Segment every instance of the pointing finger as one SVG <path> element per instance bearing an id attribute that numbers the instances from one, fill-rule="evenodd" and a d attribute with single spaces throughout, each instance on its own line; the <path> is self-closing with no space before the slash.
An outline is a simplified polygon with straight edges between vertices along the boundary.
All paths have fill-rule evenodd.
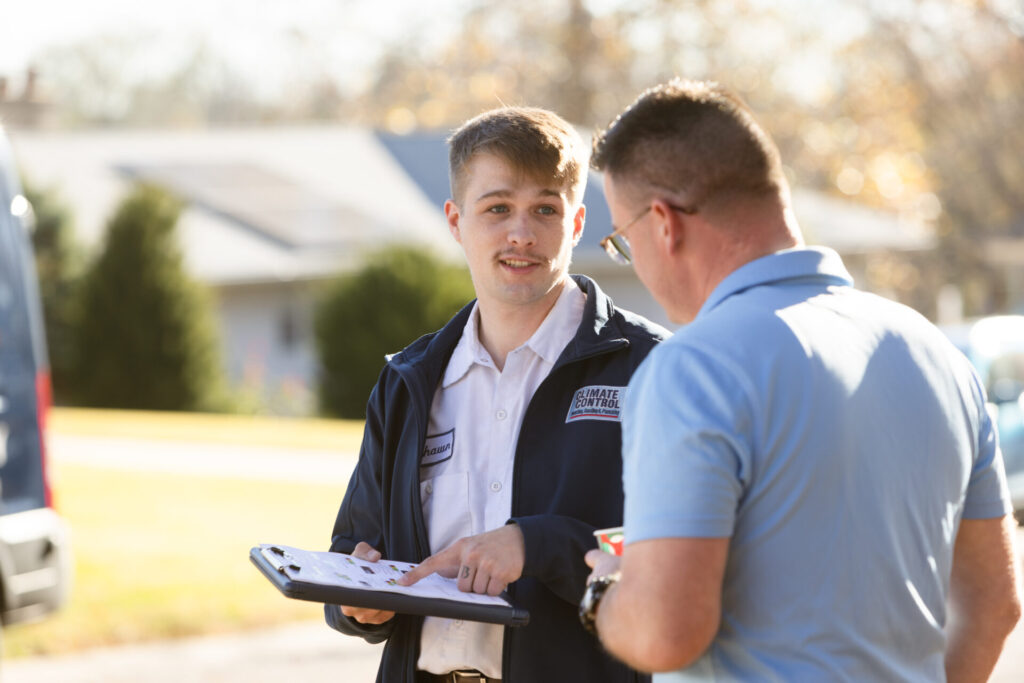
<path id="1" fill-rule="evenodd" d="M 448 559 L 453 553 L 452 547 L 429 557 L 417 566 L 402 576 L 398 581 L 400 585 L 411 585 L 431 574 L 436 573 L 451 578 L 455 575 L 451 570 L 457 567 L 457 555 L 454 560 Z M 454 564 L 454 567 L 448 566 Z"/>
<path id="2" fill-rule="evenodd" d="M 423 578 L 435 572 L 431 563 L 434 557 L 431 557 L 401 576 L 397 581 L 400 585 L 407 586 L 413 585 Z"/>

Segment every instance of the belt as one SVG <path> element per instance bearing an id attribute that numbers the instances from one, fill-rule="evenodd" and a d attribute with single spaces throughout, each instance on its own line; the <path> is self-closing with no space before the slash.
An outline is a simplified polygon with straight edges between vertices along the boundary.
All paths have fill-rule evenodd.
<path id="1" fill-rule="evenodd" d="M 421 680 L 431 681 L 431 683 L 501 683 L 501 679 L 489 678 L 480 672 L 475 670 L 461 670 L 439 675 L 426 672 L 420 672 Z"/>

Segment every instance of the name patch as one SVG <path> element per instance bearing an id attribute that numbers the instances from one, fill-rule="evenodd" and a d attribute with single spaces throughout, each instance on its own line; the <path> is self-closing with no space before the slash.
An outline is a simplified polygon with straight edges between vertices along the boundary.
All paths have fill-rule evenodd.
<path id="1" fill-rule="evenodd" d="M 621 398 L 625 387 L 595 385 L 580 388 L 574 394 L 565 423 L 581 420 L 621 421 Z"/>
<path id="2" fill-rule="evenodd" d="M 424 448 L 421 458 L 420 466 L 424 467 L 436 465 L 449 459 L 453 456 L 454 446 L 454 429 L 437 435 L 427 435 Z"/>

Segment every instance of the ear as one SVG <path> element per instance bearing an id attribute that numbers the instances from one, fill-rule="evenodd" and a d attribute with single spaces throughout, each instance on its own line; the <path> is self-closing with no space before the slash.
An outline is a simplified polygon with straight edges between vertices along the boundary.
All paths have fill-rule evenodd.
<path id="1" fill-rule="evenodd" d="M 661 199 L 654 199 L 651 210 L 658 225 L 656 237 L 660 244 L 665 249 L 667 254 L 672 255 L 682 249 L 686 233 L 688 216 L 676 210 L 667 202 Z"/>
<path id="2" fill-rule="evenodd" d="M 579 242 L 582 236 L 584 229 L 586 209 L 585 205 L 581 204 L 576 213 L 573 220 L 574 224 L 572 244 L 576 246 Z"/>
<path id="3" fill-rule="evenodd" d="M 461 236 L 458 223 L 460 215 L 458 207 L 453 200 L 449 199 L 444 203 L 444 210 L 450 231 L 454 239 L 461 244 Z"/>

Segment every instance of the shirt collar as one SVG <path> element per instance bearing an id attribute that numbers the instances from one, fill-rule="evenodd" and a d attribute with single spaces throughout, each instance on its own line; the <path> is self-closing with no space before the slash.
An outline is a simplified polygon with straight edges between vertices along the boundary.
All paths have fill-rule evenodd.
<path id="1" fill-rule="evenodd" d="M 573 282 L 569 282 L 563 289 L 551 310 L 531 337 L 518 348 L 527 347 L 545 361 L 553 365 L 576 332 L 582 321 L 586 297 L 582 290 Z M 462 378 L 475 363 L 488 367 L 496 367 L 488 352 L 480 343 L 478 329 L 480 316 L 477 302 L 473 307 L 460 339 L 450 358 L 442 380 L 442 387 L 447 388 Z"/>
<path id="2" fill-rule="evenodd" d="M 697 318 L 705 315 L 729 297 L 755 286 L 799 278 L 813 278 L 843 286 L 852 286 L 853 282 L 840 257 L 834 250 L 824 247 L 803 247 L 779 251 L 754 260 L 740 267 L 725 278 L 712 292 L 699 311 Z"/>
<path id="3" fill-rule="evenodd" d="M 479 304 L 475 302 L 465 325 L 461 336 L 450 358 L 442 380 L 442 387 L 446 388 L 460 379 L 467 373 L 474 363 L 479 363 L 493 367 L 494 365 L 488 353 L 479 340 L 478 334 L 479 316 Z"/>

